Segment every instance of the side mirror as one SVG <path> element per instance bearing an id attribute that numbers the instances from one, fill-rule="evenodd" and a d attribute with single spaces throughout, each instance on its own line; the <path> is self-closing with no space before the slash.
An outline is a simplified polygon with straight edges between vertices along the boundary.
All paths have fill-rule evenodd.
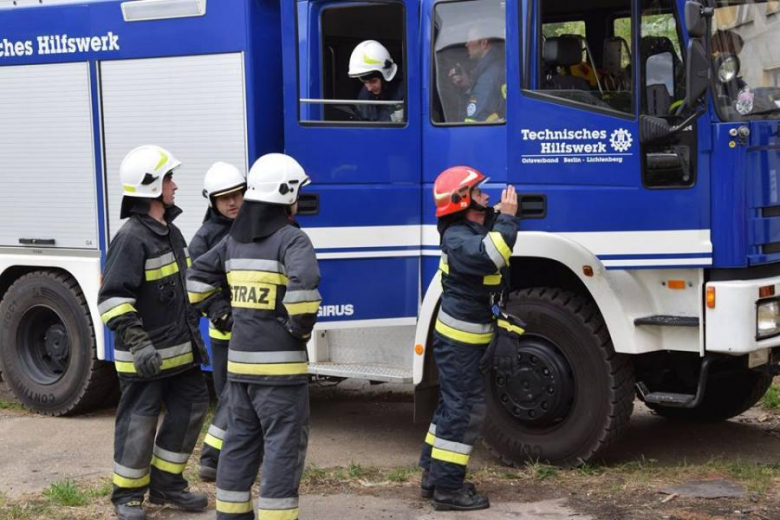
<path id="1" fill-rule="evenodd" d="M 686 91 L 685 106 L 690 107 L 695 106 L 705 94 L 710 84 L 711 79 L 710 75 L 712 70 L 709 56 L 707 54 L 704 46 L 700 39 L 690 39 L 688 44 L 686 66 Z"/>
<path id="2" fill-rule="evenodd" d="M 712 16 L 710 9 L 706 8 L 700 3 L 695 1 L 690 0 L 685 3 L 685 21 L 689 38 L 701 38 L 706 35 L 708 27 L 708 20 L 709 16 Z"/>

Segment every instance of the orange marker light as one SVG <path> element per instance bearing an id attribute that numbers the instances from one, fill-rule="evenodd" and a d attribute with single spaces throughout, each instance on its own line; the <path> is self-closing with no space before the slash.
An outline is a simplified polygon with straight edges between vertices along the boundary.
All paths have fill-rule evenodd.
<path id="1" fill-rule="evenodd" d="M 667 287 L 670 289 L 685 289 L 686 284 L 684 280 L 669 280 L 667 283 Z"/>
<path id="2" fill-rule="evenodd" d="M 714 309 L 716 305 L 716 292 L 715 287 L 708 287 L 706 291 L 706 304 L 709 309 Z"/>
<path id="3" fill-rule="evenodd" d="M 588 277 L 592 277 L 594 273 L 592 266 L 586 265 L 584 266 L 583 267 L 583 274 Z"/>
<path id="4" fill-rule="evenodd" d="M 765 286 L 759 287 L 759 298 L 763 298 L 770 297 L 775 295 L 775 286 L 773 285 L 768 285 L 770 286 Z"/>
<path id="5" fill-rule="evenodd" d="M 416 344 L 418 345 L 415 345 L 415 353 L 418 355 L 422 355 L 424 351 L 424 347 L 420 344 Z"/>

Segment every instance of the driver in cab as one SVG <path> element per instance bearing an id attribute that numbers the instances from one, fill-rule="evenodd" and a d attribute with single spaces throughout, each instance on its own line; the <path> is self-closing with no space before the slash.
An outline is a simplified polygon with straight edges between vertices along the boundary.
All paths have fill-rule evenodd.
<path id="1" fill-rule="evenodd" d="M 361 81 L 363 85 L 357 98 L 360 101 L 398 101 L 398 104 L 357 104 L 357 111 L 362 121 L 399 123 L 404 121 L 403 99 L 404 95 L 403 83 L 395 78 L 399 67 L 393 60 L 388 50 L 379 42 L 372 40 L 367 40 L 360 43 L 352 52 L 349 65 L 349 76 Z"/>

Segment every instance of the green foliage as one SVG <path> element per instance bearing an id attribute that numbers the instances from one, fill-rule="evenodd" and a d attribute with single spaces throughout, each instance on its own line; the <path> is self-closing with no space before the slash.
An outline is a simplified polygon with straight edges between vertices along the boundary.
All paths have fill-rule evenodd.
<path id="1" fill-rule="evenodd" d="M 89 498 L 86 492 L 80 489 L 74 481 L 70 480 L 65 480 L 52 483 L 49 488 L 43 491 L 43 495 L 50 500 L 53 504 L 74 507 L 83 506 L 87 504 Z"/>
<path id="2" fill-rule="evenodd" d="M 761 400 L 761 404 L 763 408 L 767 410 L 776 411 L 780 410 L 780 386 L 772 385 L 768 390 Z"/>

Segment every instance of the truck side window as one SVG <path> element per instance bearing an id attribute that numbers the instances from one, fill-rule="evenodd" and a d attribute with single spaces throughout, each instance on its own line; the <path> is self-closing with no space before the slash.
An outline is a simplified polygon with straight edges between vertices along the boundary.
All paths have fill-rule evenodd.
<path id="1" fill-rule="evenodd" d="M 300 84 L 300 120 L 307 123 L 346 122 L 369 125 L 402 125 L 407 121 L 405 67 L 405 29 L 403 4 L 395 2 L 373 2 L 356 4 L 342 4 L 321 9 L 319 20 L 314 19 L 311 35 L 314 43 L 317 29 L 320 36 L 320 45 L 312 44 L 308 49 L 302 44 L 300 51 L 302 74 Z M 361 55 L 362 75 L 358 76 L 350 68 L 350 58 L 360 43 L 373 41 Z M 377 48 L 387 51 L 391 60 L 377 60 Z"/>
<path id="2" fill-rule="evenodd" d="M 620 24 L 616 19 L 609 28 L 594 21 L 607 20 L 617 12 L 631 13 L 631 0 L 618 0 L 605 9 L 602 2 L 595 0 L 584 0 L 577 2 L 561 2 L 554 0 L 540 0 L 541 34 L 539 64 L 537 73 L 536 90 L 541 93 L 581 104 L 608 109 L 630 114 L 634 113 L 630 24 L 630 17 Z"/>
<path id="3" fill-rule="evenodd" d="M 434 17 L 433 39 L 431 119 L 434 124 L 504 124 L 506 116 L 505 13 L 504 0 L 467 0 L 454 2 L 443 2 L 436 5 Z"/>
<path id="4" fill-rule="evenodd" d="M 641 6 L 640 42 L 641 114 L 665 118 L 674 124 L 681 120 L 676 114 L 685 97 L 685 71 L 681 43 L 672 0 L 642 0 Z M 696 160 L 696 133 L 694 125 L 664 142 L 647 144 L 643 148 L 643 182 L 646 187 L 664 189 L 689 187 L 695 183 Z"/>

